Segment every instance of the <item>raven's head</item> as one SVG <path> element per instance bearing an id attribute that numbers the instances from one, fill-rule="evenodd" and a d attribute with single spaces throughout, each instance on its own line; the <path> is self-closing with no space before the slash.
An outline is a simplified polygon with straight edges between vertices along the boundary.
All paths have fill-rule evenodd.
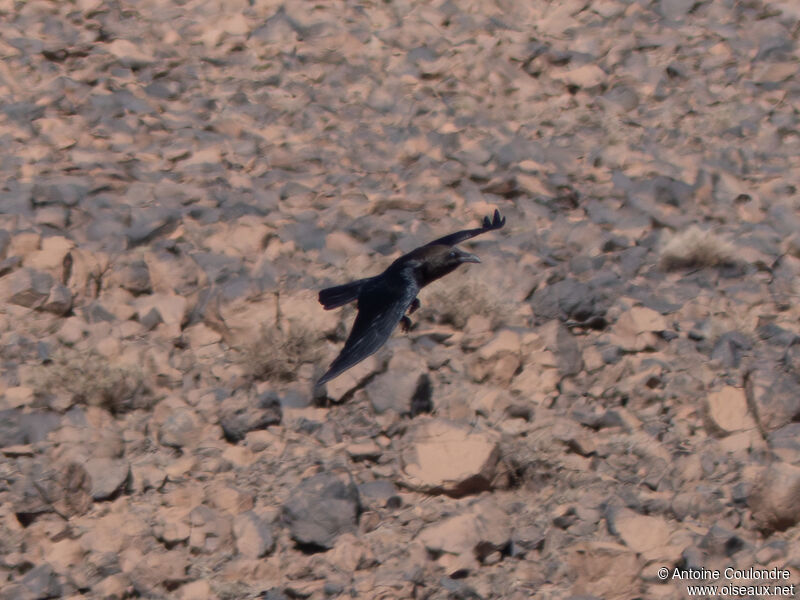
<path id="1" fill-rule="evenodd" d="M 419 285 L 422 287 L 448 274 L 464 263 L 480 263 L 478 256 L 455 247 L 439 245 L 421 247 L 399 259 L 396 263 L 401 263 L 403 268 L 410 269 Z"/>

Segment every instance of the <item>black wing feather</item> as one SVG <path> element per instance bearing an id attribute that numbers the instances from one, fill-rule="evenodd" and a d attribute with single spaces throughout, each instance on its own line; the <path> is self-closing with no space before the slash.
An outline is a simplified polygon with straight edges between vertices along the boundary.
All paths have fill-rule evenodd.
<path id="1" fill-rule="evenodd" d="M 484 217 L 482 223 L 482 227 L 473 229 L 464 230 L 450 234 L 426 244 L 426 246 L 441 245 L 452 246 L 466 240 L 492 230 L 500 229 L 505 225 L 506 219 L 500 216 L 499 210 L 495 210 L 491 222 L 488 216 Z"/>
<path id="2" fill-rule="evenodd" d="M 419 292 L 419 288 L 413 280 L 404 278 L 403 281 L 392 282 L 384 279 L 364 286 L 358 300 L 359 310 L 348 338 L 341 352 L 317 383 L 318 386 L 332 379 L 377 351 L 388 339 Z"/>

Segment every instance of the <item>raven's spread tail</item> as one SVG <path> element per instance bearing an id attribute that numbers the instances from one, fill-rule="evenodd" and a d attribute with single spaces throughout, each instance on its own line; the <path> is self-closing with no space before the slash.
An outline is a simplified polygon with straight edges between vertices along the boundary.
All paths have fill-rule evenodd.
<path id="1" fill-rule="evenodd" d="M 349 303 L 357 299 L 361 289 L 364 284 L 370 278 L 364 278 L 348 283 L 324 289 L 319 292 L 319 301 L 327 311 Z"/>

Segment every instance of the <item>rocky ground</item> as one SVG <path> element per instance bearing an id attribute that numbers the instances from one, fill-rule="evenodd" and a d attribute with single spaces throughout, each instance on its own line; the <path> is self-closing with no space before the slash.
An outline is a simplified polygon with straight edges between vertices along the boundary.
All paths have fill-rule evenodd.
<path id="1" fill-rule="evenodd" d="M 770 582 L 800 588 L 800 128 L 800 9 L 795 1 L 677 0 L 355 2 L 0 0 L 0 299 L 0 599 L 113 598 L 240 599 L 248 598 L 617 599 L 687 597 L 687 582 L 671 575 L 695 568 L 712 585 L 765 583 L 746 569 L 776 569 Z M 413 329 L 315 395 L 311 385 L 343 346 L 354 308 L 325 312 L 315 300 L 319 288 L 381 271 L 399 254 L 451 231 L 474 226 L 497 207 L 508 225 L 464 245 L 482 258 L 425 289 Z M 746 571 L 732 579 L 712 574 L 728 567 Z"/>

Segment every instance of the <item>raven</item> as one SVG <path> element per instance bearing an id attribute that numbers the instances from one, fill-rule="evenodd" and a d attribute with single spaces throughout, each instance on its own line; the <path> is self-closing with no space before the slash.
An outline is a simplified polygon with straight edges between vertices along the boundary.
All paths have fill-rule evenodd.
<path id="1" fill-rule="evenodd" d="M 388 339 L 399 322 L 406 332 L 412 323 L 405 313 L 413 313 L 420 305 L 417 295 L 423 287 L 451 272 L 463 263 L 480 263 L 479 257 L 453 246 L 461 242 L 486 232 L 502 228 L 506 220 L 495 210 L 492 220 L 485 216 L 481 227 L 459 231 L 435 240 L 396 259 L 384 272 L 379 275 L 324 289 L 319 292 L 319 300 L 325 310 L 334 309 L 356 300 L 358 311 L 354 324 L 342 351 L 315 385 L 320 386 L 376 352 Z"/>

